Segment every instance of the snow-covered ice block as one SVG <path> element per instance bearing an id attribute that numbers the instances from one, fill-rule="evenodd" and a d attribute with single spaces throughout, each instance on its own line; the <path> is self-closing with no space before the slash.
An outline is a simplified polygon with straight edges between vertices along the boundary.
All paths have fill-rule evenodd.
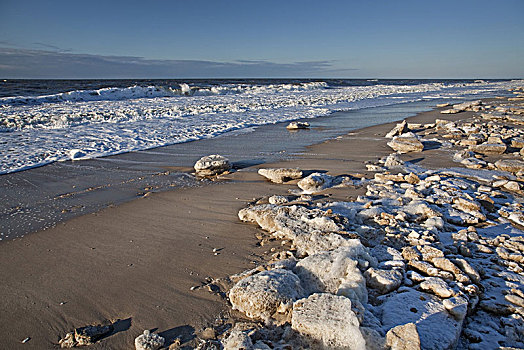
<path id="1" fill-rule="evenodd" d="M 380 308 L 382 314 L 381 318 L 383 329 L 387 330 L 400 325 L 411 322 L 415 324 L 420 337 L 421 349 L 453 349 L 457 343 L 462 329 L 462 320 L 457 320 L 448 312 L 439 298 L 430 294 L 424 293 L 411 289 L 402 293 L 390 294 Z"/>
<path id="2" fill-rule="evenodd" d="M 293 242 L 293 246 L 297 251 L 297 256 L 311 255 L 325 251 L 333 250 L 342 247 L 348 246 L 350 247 L 355 245 L 355 239 L 348 239 L 336 233 L 328 232 L 322 232 L 317 230 L 307 233 L 301 235 L 297 235 Z"/>
<path id="3" fill-rule="evenodd" d="M 281 269 L 273 269 L 275 270 L 264 271 L 241 280 L 229 291 L 229 298 L 233 308 L 245 313 L 249 317 L 263 320 L 269 322 L 273 314 L 277 313 L 286 314 L 294 301 L 304 296 L 304 292 L 301 285 L 300 279 L 292 271 Z"/>
<path id="4" fill-rule="evenodd" d="M 388 270 L 378 269 L 372 267 L 365 271 L 365 276 L 367 281 L 367 285 L 371 288 L 376 289 L 379 293 L 384 294 L 388 293 L 394 290 L 400 286 L 402 282 L 403 278 L 403 273 L 397 269 L 392 270 Z"/>
<path id="5" fill-rule="evenodd" d="M 428 277 L 420 284 L 420 288 L 425 291 L 429 291 L 442 298 L 448 298 L 454 294 L 453 290 L 451 289 L 445 281 L 438 277 Z"/>
<path id="6" fill-rule="evenodd" d="M 209 176 L 216 175 L 222 173 L 231 169 L 231 165 L 228 159 L 220 155 L 211 155 L 200 158 L 195 164 L 194 168 L 197 174 L 203 176 Z"/>
<path id="7" fill-rule="evenodd" d="M 388 331 L 386 336 L 387 340 L 387 345 L 393 350 L 420 350 L 420 340 L 418 332 L 415 324 L 411 323 L 406 324 L 397 326 L 393 328 Z"/>
<path id="8" fill-rule="evenodd" d="M 317 293 L 306 298 L 296 301 L 293 306 L 293 312 L 291 325 L 294 330 L 310 338 L 324 349 L 333 349 L 366 350 L 365 341 L 359 329 L 359 322 L 355 314 L 351 308 L 351 301 L 345 297 L 322 293 Z"/>
<path id="9" fill-rule="evenodd" d="M 245 208 L 240 210 L 238 215 L 241 221 L 255 222 L 264 230 L 271 232 L 280 237 L 294 240 L 299 235 L 317 230 L 321 232 L 335 232 L 340 230 L 339 226 L 329 217 L 327 216 L 326 212 L 318 209 L 308 209 L 302 206 L 257 205 L 252 207 Z"/>
<path id="10" fill-rule="evenodd" d="M 253 349 L 253 344 L 251 339 L 246 332 L 242 330 L 235 326 L 227 337 L 222 340 L 222 343 L 224 350 L 233 350 L 244 349 L 249 350 Z"/>
<path id="11" fill-rule="evenodd" d="M 412 133 L 406 133 L 399 136 L 395 136 L 392 140 L 387 143 L 388 146 L 399 153 L 420 152 L 423 150 L 424 146 L 422 142 Z"/>
<path id="12" fill-rule="evenodd" d="M 259 175 L 263 176 L 272 182 L 277 183 L 282 183 L 294 179 L 298 179 L 302 178 L 303 174 L 301 170 L 297 168 L 269 168 L 265 169 L 259 169 L 258 172 Z"/>
<path id="13" fill-rule="evenodd" d="M 332 176 L 320 173 L 314 173 L 297 182 L 298 187 L 304 191 L 304 193 L 310 194 L 314 193 L 319 192 L 335 185 L 335 178 Z"/>
<path id="14" fill-rule="evenodd" d="M 392 138 L 395 136 L 397 136 L 409 131 L 406 120 L 404 120 L 400 123 L 396 124 L 396 126 L 384 136 L 387 138 Z"/>
<path id="15" fill-rule="evenodd" d="M 358 240 L 353 240 L 358 242 L 352 247 L 342 247 L 332 251 L 322 252 L 308 257 L 299 261 L 293 270 L 300 278 L 304 287 L 308 293 L 321 292 L 327 292 L 346 296 L 355 302 L 367 303 L 367 295 L 366 282 L 357 265 L 368 265 L 370 261 L 375 262 L 366 249 Z"/>
<path id="16" fill-rule="evenodd" d="M 135 350 L 156 350 L 161 348 L 165 344 L 165 339 L 157 334 L 153 333 L 152 334 L 149 330 L 145 330 L 142 334 L 135 339 Z"/>

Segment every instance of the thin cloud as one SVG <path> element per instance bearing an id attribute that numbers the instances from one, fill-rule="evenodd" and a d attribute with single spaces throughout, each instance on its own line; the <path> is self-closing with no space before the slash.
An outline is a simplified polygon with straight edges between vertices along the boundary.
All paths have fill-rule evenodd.
<path id="1" fill-rule="evenodd" d="M 31 44 L 34 45 L 35 45 L 45 50 L 49 50 L 53 51 L 67 53 L 65 52 L 70 52 L 73 50 L 71 49 L 64 49 L 57 46 L 45 43 L 37 42 L 35 42 Z"/>
<path id="2" fill-rule="evenodd" d="M 210 78 L 261 77 L 316 77 L 335 76 L 355 69 L 349 68 L 336 68 L 333 61 L 311 61 L 284 63 L 279 63 L 262 60 L 239 60 L 231 62 L 220 62 L 204 60 L 159 60 L 130 56 L 111 56 L 69 53 L 53 45 L 38 43 L 50 49 L 46 50 L 11 48 L 0 48 L 0 77 L 5 78 L 78 78 L 82 79 L 91 78 Z M 4 68 L 9 65 L 9 69 Z"/>

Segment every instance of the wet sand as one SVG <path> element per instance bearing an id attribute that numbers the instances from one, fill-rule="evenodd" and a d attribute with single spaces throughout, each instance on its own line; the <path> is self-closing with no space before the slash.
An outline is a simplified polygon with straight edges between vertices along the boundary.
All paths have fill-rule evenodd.
<path id="1" fill-rule="evenodd" d="M 186 340 L 192 337 L 193 332 L 212 322 L 228 308 L 225 299 L 202 288 L 191 290 L 193 286 L 202 285 L 207 277 L 220 278 L 248 269 L 267 259 L 271 245 L 259 246 L 255 236 L 259 230 L 253 225 L 240 223 L 236 212 L 255 198 L 276 194 L 286 194 L 287 190 L 295 187 L 293 182 L 283 185 L 270 184 L 255 172 L 261 167 L 298 167 L 306 171 L 321 170 L 333 175 L 347 174 L 373 176 L 366 169 L 364 161 L 376 160 L 392 152 L 383 136 L 394 126 L 394 122 L 357 130 L 349 134 L 308 148 L 295 158 L 283 162 L 246 167 L 221 178 L 214 184 L 152 194 L 124 204 L 107 208 L 95 213 L 77 217 L 41 232 L 0 244 L 1 314 L 0 345 L 4 348 L 22 348 L 42 349 L 56 347 L 59 339 L 74 328 L 119 319 L 115 333 L 90 347 L 94 349 L 117 349 L 132 348 L 133 339 L 145 329 L 154 329 L 170 341 L 179 336 Z M 437 118 L 452 120 L 467 118 L 471 114 L 467 112 L 456 115 L 442 115 L 436 110 L 422 113 L 407 120 L 418 123 L 432 122 Z M 426 167 L 450 166 L 450 158 L 431 158 L 415 154 L 401 156 L 406 160 L 413 160 Z M 327 194 L 334 198 L 358 195 L 359 189 L 340 191 L 334 189 Z M 31 338 L 26 344 L 20 342 L 27 337 Z"/>

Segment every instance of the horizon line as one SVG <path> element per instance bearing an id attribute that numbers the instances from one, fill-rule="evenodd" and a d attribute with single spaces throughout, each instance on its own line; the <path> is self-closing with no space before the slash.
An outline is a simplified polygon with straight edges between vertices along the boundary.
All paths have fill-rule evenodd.
<path id="1" fill-rule="evenodd" d="M 108 77 L 102 78 L 98 77 L 86 78 L 70 78 L 64 77 L 42 78 L 43 77 L 18 78 L 0 77 L 1 82 L 5 82 L 8 80 L 341 80 L 339 79 L 348 80 L 524 80 L 524 77 L 513 77 L 509 78 L 497 77 L 462 77 L 456 78 L 445 77 L 447 78 L 433 77 L 418 78 L 410 77 L 389 77 L 385 78 L 369 77 L 286 77 L 254 77 L 209 77 L 205 78 L 181 77 L 122 77 L 114 78 Z"/>

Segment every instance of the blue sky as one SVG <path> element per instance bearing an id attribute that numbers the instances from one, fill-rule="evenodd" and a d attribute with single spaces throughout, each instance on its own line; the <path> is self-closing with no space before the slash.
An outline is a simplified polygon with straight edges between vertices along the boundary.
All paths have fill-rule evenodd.
<path id="1" fill-rule="evenodd" d="M 216 0 L 84 1 L 60 0 L 46 1 L 0 0 L 0 78 L 157 78 L 244 77 L 449 78 L 524 78 L 524 0 L 428 1 L 379 0 L 369 1 L 312 1 L 304 0 L 224 1 Z"/>

